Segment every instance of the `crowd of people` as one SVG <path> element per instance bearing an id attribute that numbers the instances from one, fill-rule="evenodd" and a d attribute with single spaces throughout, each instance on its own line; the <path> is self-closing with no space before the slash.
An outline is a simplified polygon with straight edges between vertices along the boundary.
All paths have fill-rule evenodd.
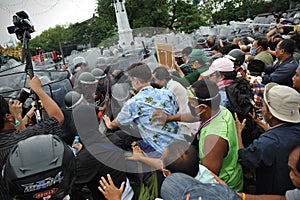
<path id="1" fill-rule="evenodd" d="M 218 40 L 216 36 L 209 36 L 194 47 L 188 46 L 182 50 L 173 67 L 158 66 L 153 70 L 144 62 L 133 63 L 124 70 L 109 65 L 99 68 L 89 66 L 83 57 L 74 57 L 73 66 L 64 66 L 62 70 L 69 70 L 74 89 L 66 94 L 64 107 L 59 107 L 54 100 L 43 91 L 40 79 L 36 76 L 28 79 L 28 87 L 36 94 L 40 101 L 40 105 L 32 104 L 31 109 L 24 111 L 22 103 L 18 99 L 10 100 L 0 97 L 0 169 L 4 169 L 0 176 L 0 198 L 4 200 L 17 199 L 26 199 L 29 195 L 36 199 L 106 199 L 110 200 L 129 199 L 243 199 L 286 199 L 291 200 L 300 199 L 300 118 L 299 110 L 300 98 L 300 29 L 286 31 L 286 26 L 280 22 L 265 35 L 237 37 L 230 41 Z M 36 136 L 49 134 L 58 136 L 68 147 L 76 149 L 75 162 L 70 159 L 66 160 L 77 170 L 62 171 L 58 179 L 47 183 L 52 177 L 41 179 L 42 168 L 31 174 L 33 182 L 29 183 L 24 181 L 26 171 L 32 170 L 12 164 L 12 150 L 23 141 Z M 36 110 L 41 110 L 44 114 L 41 123 L 34 120 Z M 13 178 L 7 174 L 13 167 L 22 172 Z M 80 135 L 80 145 L 72 146 L 74 137 Z M 18 195 L 12 186 L 23 189 Z M 71 176 L 67 183 L 61 184 L 64 178 Z M 20 158 L 26 158 L 26 152 L 20 152 Z"/>

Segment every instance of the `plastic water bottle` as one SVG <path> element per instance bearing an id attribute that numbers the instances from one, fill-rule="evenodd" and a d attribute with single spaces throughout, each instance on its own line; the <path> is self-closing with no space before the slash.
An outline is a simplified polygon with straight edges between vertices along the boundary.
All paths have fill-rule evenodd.
<path id="1" fill-rule="evenodd" d="M 75 138 L 72 144 L 72 149 L 75 156 L 77 156 L 78 152 L 77 149 L 73 148 L 75 146 L 79 145 L 79 139 L 80 137 L 79 136 L 75 136 Z"/>

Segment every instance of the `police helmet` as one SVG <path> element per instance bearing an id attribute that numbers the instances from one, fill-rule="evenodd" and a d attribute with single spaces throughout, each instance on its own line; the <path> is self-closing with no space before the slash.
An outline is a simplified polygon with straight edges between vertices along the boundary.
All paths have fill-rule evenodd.
<path id="1" fill-rule="evenodd" d="M 73 61 L 74 68 L 76 68 L 78 66 L 82 65 L 87 66 L 87 63 L 85 59 L 81 56 L 78 56 L 74 58 Z"/>
<path id="2" fill-rule="evenodd" d="M 78 80 L 78 81 L 80 84 L 93 85 L 91 84 L 96 84 L 97 82 L 96 78 L 95 77 L 92 73 L 88 72 L 83 72 L 79 75 Z"/>
<path id="3" fill-rule="evenodd" d="M 83 95 L 78 93 L 79 92 L 73 91 L 68 92 L 65 96 L 64 99 L 64 100 L 66 107 L 66 108 L 70 109 L 73 108 L 78 105 L 83 101 Z"/>
<path id="4" fill-rule="evenodd" d="M 98 68 L 94 68 L 91 72 L 97 80 L 102 79 L 106 77 L 106 75 L 103 70 Z"/>
<path id="5" fill-rule="evenodd" d="M 3 170 L 4 183 L 13 199 L 22 200 L 41 199 L 60 200 L 69 194 L 75 175 L 75 158 L 71 149 L 57 136 L 48 134 L 50 135 L 40 135 L 31 137 L 17 143 L 14 147 L 9 155 Z"/>

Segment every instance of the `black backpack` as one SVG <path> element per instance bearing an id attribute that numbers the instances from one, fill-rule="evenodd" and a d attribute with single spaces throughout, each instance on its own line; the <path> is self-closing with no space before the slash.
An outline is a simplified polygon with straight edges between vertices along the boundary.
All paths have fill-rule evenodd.
<path id="1" fill-rule="evenodd" d="M 234 82 L 234 83 L 229 86 L 225 88 L 227 96 L 229 101 L 229 105 L 226 105 L 226 107 L 232 114 L 237 113 L 237 115 L 240 121 L 241 121 L 246 118 L 246 124 L 244 129 L 242 133 L 242 137 L 243 143 L 245 147 L 249 146 L 253 141 L 255 139 L 259 137 L 259 135 L 263 133 L 265 131 L 259 126 L 258 126 L 249 114 L 250 111 L 251 113 L 254 109 L 255 104 L 254 99 L 254 95 L 253 95 L 251 87 L 248 81 L 244 78 L 237 78 Z"/>

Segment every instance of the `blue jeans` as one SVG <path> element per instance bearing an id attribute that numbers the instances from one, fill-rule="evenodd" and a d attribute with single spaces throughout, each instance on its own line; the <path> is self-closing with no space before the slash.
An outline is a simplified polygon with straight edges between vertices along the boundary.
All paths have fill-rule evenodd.
<path id="1" fill-rule="evenodd" d="M 187 195 L 190 194 L 190 200 L 198 200 L 200 196 L 204 200 L 241 200 L 241 198 L 235 191 L 231 189 L 227 186 L 219 184 L 205 184 L 200 182 L 194 178 L 188 175 L 181 173 L 172 173 L 171 175 L 167 176 L 162 185 L 161 190 L 161 195 L 164 200 L 185 200 Z"/>

